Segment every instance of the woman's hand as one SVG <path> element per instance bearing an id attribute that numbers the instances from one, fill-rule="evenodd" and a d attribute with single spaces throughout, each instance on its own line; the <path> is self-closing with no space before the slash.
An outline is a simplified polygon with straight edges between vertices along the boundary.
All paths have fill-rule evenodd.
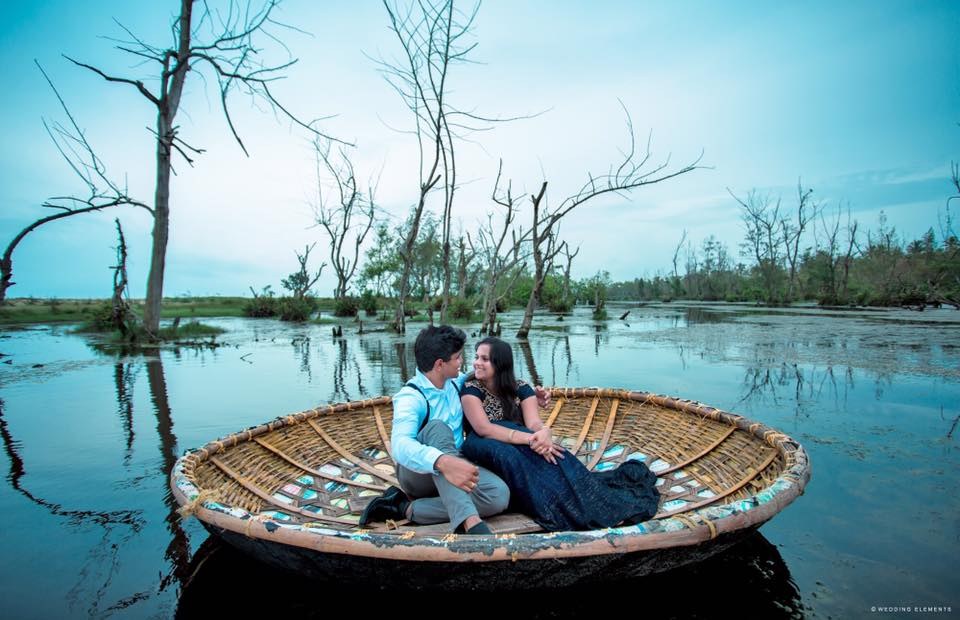
<path id="1" fill-rule="evenodd" d="M 553 442 L 551 430 L 545 426 L 534 433 L 530 441 L 530 447 L 536 453 L 552 464 L 556 464 L 556 458 L 564 459 L 564 451 L 562 447 Z"/>
<path id="2" fill-rule="evenodd" d="M 536 451 L 539 449 L 545 448 L 553 443 L 551 430 L 548 426 L 544 426 L 533 433 L 530 442 L 530 447 Z"/>

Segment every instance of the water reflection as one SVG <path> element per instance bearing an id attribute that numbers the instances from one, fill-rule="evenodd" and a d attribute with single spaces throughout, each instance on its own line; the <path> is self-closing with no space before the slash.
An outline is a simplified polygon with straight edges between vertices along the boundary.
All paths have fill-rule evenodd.
<path id="1" fill-rule="evenodd" d="M 120 551 L 146 524 L 142 510 L 117 510 L 109 511 L 68 509 L 57 503 L 38 496 L 27 488 L 23 481 L 27 473 L 26 465 L 19 452 L 24 448 L 12 435 L 4 415 L 4 401 L 0 398 L 0 434 L 10 465 L 10 470 L 6 478 L 11 487 L 18 493 L 53 516 L 64 518 L 67 528 L 79 531 L 94 526 L 101 529 L 98 542 L 90 548 L 75 581 L 64 595 L 71 609 L 84 608 L 91 615 L 98 613 L 105 592 L 110 586 L 117 572 Z"/>
<path id="2" fill-rule="evenodd" d="M 368 364 L 369 369 L 366 375 L 369 381 L 376 386 L 372 388 L 371 395 L 380 395 L 389 394 L 397 389 L 398 348 L 382 338 L 368 338 L 359 339 L 356 344 Z M 405 354 L 404 350 L 399 354 Z M 404 367 L 406 362 L 404 358 Z"/>
<path id="3" fill-rule="evenodd" d="M 799 618 L 805 614 L 801 596 L 778 549 L 756 531 L 734 547 L 697 564 L 640 579 L 618 580 L 614 574 L 600 585 L 552 590 L 548 584 L 536 584 L 533 592 L 508 593 L 442 592 L 429 594 L 430 603 L 416 604 L 417 593 L 385 591 L 386 584 L 368 584 L 359 589 L 339 583 L 308 581 L 295 574 L 273 569 L 248 557 L 215 538 L 208 539 L 195 554 L 189 579 L 184 584 L 177 608 L 177 618 L 197 618 L 213 612 L 222 618 L 230 615 L 311 618 L 329 617 L 332 609 L 354 609 L 363 615 L 394 617 L 399 609 L 416 609 L 417 618 L 447 618 L 451 609 L 488 608 L 494 595 L 498 609 L 509 609 L 509 615 L 528 618 L 570 618 L 603 615 L 610 609 L 628 610 L 628 615 L 643 614 L 656 608 L 658 618 L 720 617 Z M 258 593 L 253 596 L 236 596 L 242 592 Z"/>
<path id="4" fill-rule="evenodd" d="M 114 378 L 118 404 L 117 408 L 121 423 L 126 439 L 126 449 L 124 457 L 124 465 L 129 466 L 132 456 L 134 439 L 135 435 L 133 421 L 133 388 L 137 370 L 132 363 L 128 363 L 118 360 L 114 367 Z"/>
<path id="5" fill-rule="evenodd" d="M 530 344 L 528 340 L 519 340 L 516 344 L 523 356 L 528 381 L 535 385 L 543 385 L 542 379 L 537 371 L 536 365 Z"/>
<path id="6" fill-rule="evenodd" d="M 558 338 L 553 341 L 553 346 L 551 350 L 551 378 L 550 385 L 554 386 L 565 385 L 569 385 L 571 377 L 575 370 L 569 335 L 565 335 L 561 338 Z M 563 372 L 562 378 L 558 376 L 558 372 L 561 368 Z"/>
<path id="7" fill-rule="evenodd" d="M 312 380 L 312 371 L 310 361 L 310 356 L 311 352 L 310 345 L 310 338 L 307 336 L 299 336 L 292 339 L 291 343 L 295 356 L 299 358 L 299 368 L 308 378 L 308 380 Z"/>
<path id="8" fill-rule="evenodd" d="M 809 417 L 813 411 L 823 408 L 824 404 L 831 403 L 835 409 L 846 409 L 850 392 L 856 388 L 854 368 L 848 366 L 836 369 L 832 365 L 821 368 L 813 367 L 805 368 L 793 363 L 782 362 L 777 366 L 754 366 L 745 368 L 742 384 L 743 392 L 733 408 L 744 404 L 767 405 L 783 410 L 790 408 L 795 417 Z M 881 400 L 883 390 L 878 387 L 877 400 Z M 883 378 L 878 377 L 876 385 L 882 385 Z"/>
<path id="9" fill-rule="evenodd" d="M 730 321 L 730 314 L 725 312 L 719 312 L 699 307 L 684 307 L 683 314 L 687 325 L 708 324 L 716 324 Z"/>
<path id="10" fill-rule="evenodd" d="M 166 379 L 160 352 L 153 352 L 144 356 L 147 361 L 146 366 L 151 399 L 156 417 L 161 459 L 161 469 L 159 473 L 165 477 L 169 476 L 177 457 L 177 440 L 173 430 L 173 419 L 169 403 Z M 181 520 L 177 511 L 179 507 L 171 492 L 167 488 L 163 498 L 168 511 L 164 520 L 170 536 L 170 541 L 164 553 L 164 559 L 170 564 L 170 571 L 162 578 L 159 587 L 162 592 L 174 578 L 181 584 L 189 573 L 190 552 L 188 539 L 181 525 Z"/>
<path id="11" fill-rule="evenodd" d="M 398 368 L 400 376 L 400 383 L 406 383 L 412 375 L 408 369 L 407 358 L 407 352 L 406 341 L 395 342 L 396 357 L 398 364 Z"/>
<path id="12" fill-rule="evenodd" d="M 859 319 L 726 310 L 689 313 L 675 305 L 631 311 L 630 322 L 611 321 L 600 331 L 586 309 L 566 319 L 562 330 L 546 329 L 513 344 L 520 376 L 540 384 L 638 387 L 693 398 L 736 411 L 793 435 L 805 444 L 823 474 L 795 504 L 763 529 L 770 539 L 782 544 L 790 572 L 774 546 L 759 536 L 702 565 L 634 582 L 510 601 L 531 616 L 596 615 L 595 602 L 629 605 L 643 613 L 644 600 L 674 604 L 668 615 L 714 617 L 725 611 L 780 617 L 804 613 L 791 574 L 813 591 L 803 597 L 821 615 L 856 615 L 884 595 L 943 600 L 954 589 L 950 571 L 957 551 L 956 522 L 943 515 L 960 514 L 951 489 L 956 488 L 957 455 L 960 331 L 936 325 L 872 323 Z M 184 347 L 149 353 L 105 347 L 94 360 L 81 337 L 52 329 L 2 333 L 3 353 L 15 356 L 15 364 L 0 364 L 0 436 L 8 461 L 9 523 L 30 522 L 39 540 L 33 547 L 65 568 L 58 572 L 36 562 L 29 568 L 7 567 L 0 575 L 6 591 L 25 594 L 0 609 L 28 610 L 51 599 L 64 616 L 125 611 L 128 616 L 170 617 L 181 586 L 180 614 L 187 618 L 212 605 L 218 611 L 295 610 L 308 617 L 330 612 L 319 603 L 347 593 L 335 584 L 303 584 L 208 540 L 194 558 L 189 549 L 207 538 L 197 521 L 180 522 L 166 479 L 182 444 L 194 446 L 279 414 L 330 401 L 390 394 L 413 375 L 413 329 L 407 338 L 372 332 L 331 339 L 327 328 L 289 327 L 278 323 L 223 319 L 239 350 Z M 76 455 L 59 453 L 65 440 L 61 427 L 75 433 Z M 362 598 L 383 613 L 394 612 L 386 595 Z M 890 505 L 897 505 L 904 528 L 889 530 Z M 520 313 L 502 315 L 507 334 L 519 326 Z M 485 603 L 476 595 L 458 595 L 458 601 Z M 918 575 L 912 582 L 900 580 L 903 571 Z M 21 539 L 9 528 L 10 548 Z"/>
<path id="13" fill-rule="evenodd" d="M 365 373 L 361 370 L 360 359 L 363 349 L 359 347 L 360 351 L 356 354 L 350 354 L 350 344 L 347 338 L 339 337 L 335 339 L 336 350 L 332 376 L 333 380 L 333 390 L 328 402 L 340 402 L 361 399 L 369 395 L 364 384 Z M 356 392 L 352 387 L 348 389 L 348 380 L 356 382 Z"/>
<path id="14" fill-rule="evenodd" d="M 4 401 L 0 398 L 0 436 L 3 442 L 5 451 L 10 461 L 10 470 L 6 478 L 13 489 L 38 506 L 43 508 L 52 515 L 66 517 L 69 525 L 76 526 L 92 523 L 107 528 L 118 525 L 128 526 L 134 531 L 138 531 L 144 523 L 139 510 L 98 511 L 94 510 L 74 510 L 66 509 L 60 504 L 39 497 L 26 488 L 22 481 L 27 472 L 24 462 L 19 453 L 23 446 L 12 437 L 4 415 Z"/>

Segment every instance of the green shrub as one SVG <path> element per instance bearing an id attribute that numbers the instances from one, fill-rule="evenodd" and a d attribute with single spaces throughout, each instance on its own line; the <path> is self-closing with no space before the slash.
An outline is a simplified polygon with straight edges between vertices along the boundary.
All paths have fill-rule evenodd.
<path id="1" fill-rule="evenodd" d="M 82 315 L 86 318 L 76 330 L 80 332 L 88 332 L 104 333 L 121 331 L 117 316 L 115 316 L 112 302 L 100 301 L 83 308 Z M 137 318 L 132 312 L 129 305 L 124 302 L 125 306 L 121 309 L 122 315 L 119 320 L 122 325 L 122 333 L 130 335 L 137 329 Z"/>
<path id="2" fill-rule="evenodd" d="M 105 332 L 111 331 L 115 329 L 112 304 L 108 302 L 101 302 L 89 309 L 84 313 L 87 317 L 87 321 L 80 327 L 80 331 Z"/>
<path id="3" fill-rule="evenodd" d="M 278 312 L 280 320 L 287 321 L 302 322 L 308 320 L 316 308 L 316 300 L 311 297 L 295 298 L 297 297 L 283 297 L 278 300 Z"/>
<path id="4" fill-rule="evenodd" d="M 334 315 L 340 317 L 352 317 L 356 316 L 360 307 L 360 302 L 358 298 L 351 296 L 345 296 L 334 301 Z"/>
<path id="5" fill-rule="evenodd" d="M 468 320 L 473 319 L 474 310 L 473 305 L 464 299 L 453 299 L 449 309 L 449 316 L 455 319 Z"/>
<path id="6" fill-rule="evenodd" d="M 378 307 L 376 295 L 368 289 L 363 291 L 360 300 L 360 306 L 368 316 L 375 316 L 378 310 Z"/>
<path id="7" fill-rule="evenodd" d="M 244 316 L 254 318 L 263 318 L 276 316 L 277 312 L 278 301 L 275 297 L 259 296 L 251 300 L 246 301 L 243 306 L 243 310 Z"/>
<path id="8" fill-rule="evenodd" d="M 159 335 L 162 340 L 189 339 L 202 338 L 207 336 L 214 337 L 227 331 L 218 327 L 203 324 L 195 320 L 192 320 L 182 325 L 165 327 L 160 329 Z"/>
<path id="9" fill-rule="evenodd" d="M 551 312 L 564 313 L 569 313 L 573 307 L 573 303 L 572 299 L 563 299 L 558 297 L 551 299 L 548 303 L 548 308 Z"/>

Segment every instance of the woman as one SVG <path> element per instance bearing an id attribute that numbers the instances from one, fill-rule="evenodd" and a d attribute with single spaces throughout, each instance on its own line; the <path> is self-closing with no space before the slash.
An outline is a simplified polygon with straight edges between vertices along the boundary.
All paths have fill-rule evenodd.
<path id="1" fill-rule="evenodd" d="M 514 377 L 512 349 L 499 338 L 489 337 L 477 343 L 474 371 L 466 380 L 461 398 L 468 435 L 461 450 L 465 457 L 499 475 L 510 486 L 510 508 L 530 516 L 547 531 L 597 529 L 616 525 L 622 522 L 637 523 L 648 519 L 656 513 L 659 501 L 655 475 L 642 463 L 630 460 L 611 471 L 591 472 L 574 456 L 553 442 L 550 429 L 541 422 L 533 388 Z"/>

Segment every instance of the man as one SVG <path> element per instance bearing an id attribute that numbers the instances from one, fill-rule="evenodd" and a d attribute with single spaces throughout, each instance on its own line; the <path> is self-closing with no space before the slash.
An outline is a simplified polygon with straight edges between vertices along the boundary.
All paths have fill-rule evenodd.
<path id="1" fill-rule="evenodd" d="M 360 525 L 366 525 L 371 521 L 408 519 L 419 524 L 450 522 L 456 533 L 489 534 L 493 533 L 481 518 L 504 512 L 509 502 L 509 489 L 497 475 L 462 458 L 459 451 L 463 441 L 463 414 L 460 398 L 460 391 L 466 376 L 460 373 L 466 335 L 462 330 L 446 325 L 427 327 L 418 334 L 414 346 L 417 369 L 416 376 L 395 395 L 391 447 L 401 489 L 390 487 L 382 496 L 371 501 L 361 516 Z M 548 398 L 543 390 L 538 390 L 538 398 L 543 406 Z"/>

